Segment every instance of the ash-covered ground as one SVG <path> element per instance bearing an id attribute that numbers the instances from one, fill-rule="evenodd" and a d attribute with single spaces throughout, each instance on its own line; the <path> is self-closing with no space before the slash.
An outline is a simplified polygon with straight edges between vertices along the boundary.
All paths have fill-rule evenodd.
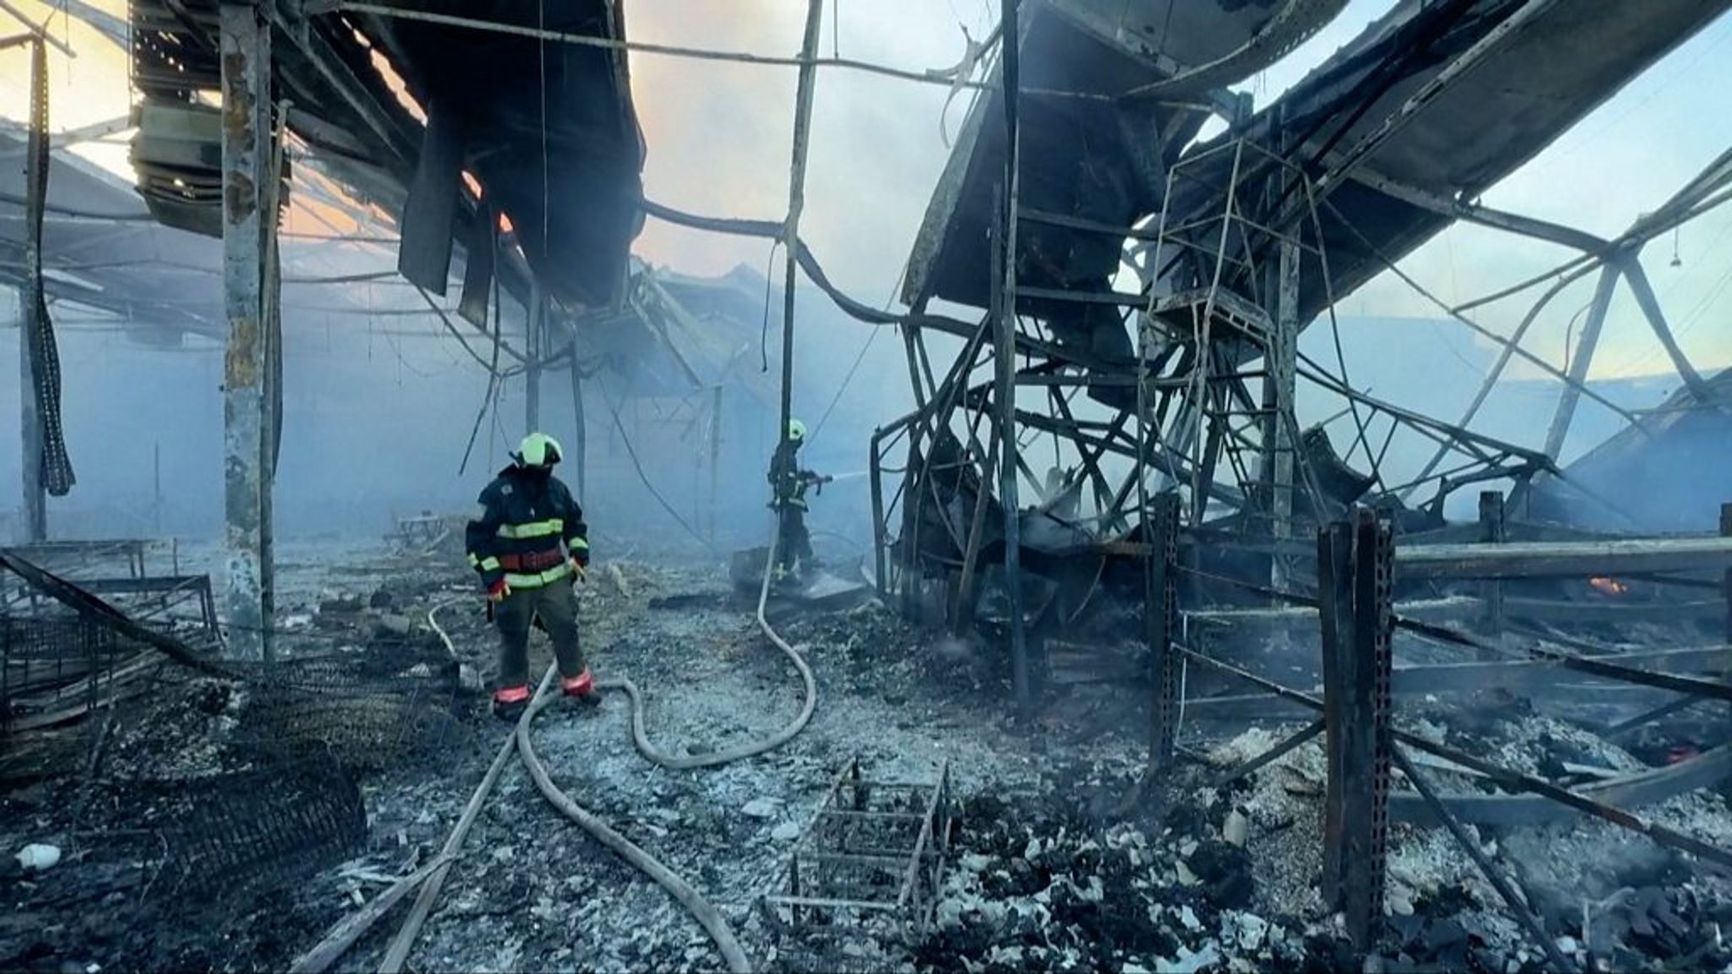
<path id="1" fill-rule="evenodd" d="M 595 708 L 554 705 L 534 723 L 534 743 L 561 789 L 696 886 L 724 915 L 763 970 L 1056 971 L 1340 970 L 1352 960 L 1338 921 L 1317 895 L 1324 779 L 1321 742 L 1308 743 L 1246 780 L 1217 790 L 1207 782 L 1300 726 L 1193 719 L 1187 761 L 1146 783 L 1144 688 L 1060 688 L 1033 722 L 1012 720 L 1002 662 L 981 645 L 919 633 L 874 603 L 838 613 L 786 613 L 777 624 L 816 669 L 821 697 L 808 730 L 776 752 L 714 770 L 668 771 L 641 759 L 630 742 L 628 701 L 615 692 Z M 281 725 L 332 736 L 323 746 L 261 752 L 251 730 L 268 693 L 168 670 L 151 693 L 66 733 L 78 771 L 14 780 L 0 798 L 0 837 L 10 849 L 46 842 L 64 851 L 58 866 L 26 874 L 8 857 L 1 883 L 0 968 L 60 971 L 145 968 L 279 970 L 391 882 L 432 860 L 509 729 L 488 717 L 480 682 L 491 677 L 495 642 L 460 556 L 305 545 L 285 559 L 281 602 L 284 655 L 374 660 L 386 679 L 450 672 L 436 718 L 367 728 L 368 715 L 422 714 L 428 700 L 349 694 L 330 721 Z M 471 832 L 409 960 L 411 970 L 716 971 L 723 961 L 700 926 L 665 892 L 553 810 L 513 761 Z M 648 735 L 666 752 L 702 753 L 771 734 L 800 709 L 799 679 L 764 639 L 719 562 L 670 560 L 599 565 L 583 592 L 585 646 L 600 677 L 630 676 L 646 694 Z M 1575 819 L 1541 827 L 1474 830 L 1483 850 L 1510 873 L 1567 955 L 1606 970 L 1723 969 L 1731 960 L 1719 932 L 1732 915 L 1732 886 L 1698 862 L 1603 822 Z M 840 767 L 855 757 L 874 781 L 931 781 L 948 761 L 957 816 L 942 887 L 928 923 L 807 923 L 794 928 L 760 901 L 785 883 L 790 853 Z M 1531 972 L 1544 961 L 1468 857 L 1442 830 L 1393 826 L 1382 954 L 1389 967 Z M 1615 746 L 1587 727 L 1520 707 L 1469 714 L 1434 701 L 1402 709 L 1403 724 L 1543 776 L 1588 767 L 1619 773 L 1666 760 L 1664 730 Z M 267 848 L 226 874 L 186 836 L 205 821 L 190 803 L 206 794 L 240 809 L 269 800 L 273 787 L 341 806 L 350 787 L 366 818 L 348 847 Z M 1732 846 L 1725 792 L 1707 789 L 1641 812 L 1722 848 Z M 345 955 L 337 970 L 376 969 L 405 909 L 400 905 Z M 1461 768 L 1427 767 L 1441 788 L 1487 790 Z M 425 626 L 426 611 L 439 604 L 458 659 Z M 290 822 L 277 831 L 309 835 L 328 823 Z M 537 636 L 535 667 L 549 659 Z"/>

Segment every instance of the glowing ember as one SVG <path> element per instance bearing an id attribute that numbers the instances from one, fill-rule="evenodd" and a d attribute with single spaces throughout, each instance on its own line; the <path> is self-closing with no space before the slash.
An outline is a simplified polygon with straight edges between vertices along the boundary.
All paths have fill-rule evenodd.
<path id="1" fill-rule="evenodd" d="M 1594 577 L 1589 579 L 1589 585 L 1600 593 L 1611 596 L 1620 596 L 1625 594 L 1630 590 L 1628 585 L 1613 578 L 1607 577 Z"/>

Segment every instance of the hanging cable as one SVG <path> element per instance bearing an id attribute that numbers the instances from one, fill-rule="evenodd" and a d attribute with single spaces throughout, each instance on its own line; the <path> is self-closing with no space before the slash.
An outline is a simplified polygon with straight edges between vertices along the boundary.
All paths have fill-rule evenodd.
<path id="1" fill-rule="evenodd" d="M 631 438 L 625 430 L 618 408 L 608 391 L 603 373 L 597 372 L 596 377 L 604 404 L 609 410 L 615 429 L 618 433 L 640 481 L 665 512 L 706 549 L 713 554 L 719 553 L 710 542 L 678 513 L 677 509 L 670 503 L 649 478 L 633 445 Z"/>

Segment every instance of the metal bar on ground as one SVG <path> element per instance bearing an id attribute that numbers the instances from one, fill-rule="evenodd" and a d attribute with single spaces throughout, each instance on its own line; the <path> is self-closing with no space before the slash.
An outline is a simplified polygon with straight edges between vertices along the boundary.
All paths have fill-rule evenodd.
<path id="1" fill-rule="evenodd" d="M 1469 834 L 1439 798 L 1403 750 L 1393 749 L 1392 757 L 1411 784 L 1496 890 L 1508 909 L 1518 920 L 1544 952 L 1554 968 L 1560 971 L 1575 971 L 1575 965 L 1563 956 L 1553 939 L 1547 935 L 1540 920 L 1534 915 L 1506 877 L 1498 870 L 1481 849 L 1477 840 Z"/>
<path id="2" fill-rule="evenodd" d="M 1398 731 L 1397 737 L 1402 743 L 1481 773 L 1504 786 L 1533 793 L 1625 828 L 1646 835 L 1659 843 L 1688 853 L 1727 868 L 1732 868 L 1732 853 L 1665 826 L 1656 824 L 1625 810 L 1577 793 L 1539 778 L 1496 765 L 1471 754 Z M 1704 760 L 1706 756 L 1693 760 Z"/>
<path id="3" fill-rule="evenodd" d="M 1681 711 L 1699 702 L 1701 698 L 1689 695 L 1683 695 L 1669 702 L 1607 727 L 1603 733 L 1608 737 L 1615 737 Z"/>
<path id="4" fill-rule="evenodd" d="M 1325 720 L 1317 719 L 1258 755 L 1223 773 L 1210 782 L 1209 788 L 1220 789 L 1250 775 L 1301 746 L 1324 731 Z"/>

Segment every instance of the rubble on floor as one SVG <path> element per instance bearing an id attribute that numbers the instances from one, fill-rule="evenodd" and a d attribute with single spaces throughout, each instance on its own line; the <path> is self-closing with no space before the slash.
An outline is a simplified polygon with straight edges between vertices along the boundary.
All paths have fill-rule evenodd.
<path id="1" fill-rule="evenodd" d="M 689 880 L 723 912 L 753 960 L 767 970 L 1028 971 L 1325 971 L 1353 963 L 1341 925 L 1318 896 L 1324 775 L 1321 740 L 1302 745 L 1234 786 L 1210 788 L 1211 776 L 1261 753 L 1297 727 L 1270 724 L 1200 742 L 1156 785 L 1141 784 L 1144 727 L 1085 688 L 1067 688 L 1027 727 L 1008 716 L 1003 661 L 973 640 L 924 633 L 876 603 L 834 613 L 790 613 L 777 624 L 818 671 L 821 701 L 808 731 L 769 756 L 704 772 L 672 772 L 647 764 L 631 745 L 626 700 L 610 692 L 597 709 L 553 707 L 535 723 L 535 743 L 558 783 L 598 816 Z M 385 562 L 303 563 L 290 580 L 283 648 L 295 686 L 278 689 L 165 669 L 150 695 L 56 732 L 71 772 L 41 778 L 0 796 L 0 968 L 158 967 L 227 970 L 280 968 L 391 882 L 432 861 L 507 729 L 486 713 L 497 640 L 463 566 L 393 554 Z M 514 764 L 481 815 L 410 960 L 415 969 L 715 970 L 721 962 L 708 937 L 668 895 L 553 812 Z M 647 732 L 660 748 L 695 755 L 777 729 L 799 708 L 798 681 L 715 566 L 615 563 L 581 588 L 583 643 L 600 677 L 630 675 L 645 693 Z M 1577 962 L 1617 970 L 1725 968 L 1732 961 L 1719 932 L 1732 917 L 1732 884 L 1697 863 L 1605 822 L 1581 819 L 1545 827 L 1470 829 Z M 939 897 L 923 926 L 886 921 L 792 927 L 760 904 L 784 880 L 789 854 L 839 765 L 856 757 L 880 780 L 927 780 L 948 759 L 958 815 Z M 1391 826 L 1383 956 L 1389 965 L 1513 973 L 1540 970 L 1543 959 L 1462 849 L 1441 829 Z M 1613 742 L 1583 726 L 1512 703 L 1472 711 L 1422 700 L 1403 705 L 1404 728 L 1558 782 L 1662 762 L 1675 741 L 1656 729 Z M 1641 813 L 1722 847 L 1732 846 L 1726 793 L 1703 789 Z M 1443 791 L 1491 791 L 1481 777 L 1428 759 L 1422 766 Z M 360 941 L 341 966 L 375 967 L 395 924 L 387 920 Z M 322 812 L 287 822 L 248 819 L 260 805 Z M 545 667 L 551 654 L 537 634 L 531 666 Z M 452 651 L 427 624 L 433 606 Z"/>

